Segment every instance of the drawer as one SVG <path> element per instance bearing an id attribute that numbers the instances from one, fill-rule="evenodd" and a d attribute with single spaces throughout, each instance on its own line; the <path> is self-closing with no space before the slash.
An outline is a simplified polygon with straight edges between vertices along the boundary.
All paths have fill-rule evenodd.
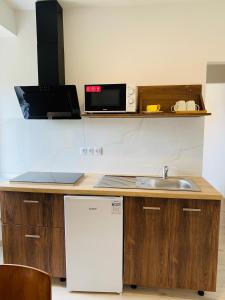
<path id="1" fill-rule="evenodd" d="M 135 197 L 133 200 L 133 197 L 126 197 L 125 200 L 125 205 L 127 205 L 128 209 L 134 209 L 135 212 L 138 216 L 138 218 L 146 219 L 147 218 L 156 216 L 161 216 L 166 213 L 167 215 L 170 209 L 170 201 L 167 199 L 140 197 Z"/>
<path id="2" fill-rule="evenodd" d="M 48 202 L 45 194 L 31 193 L 6 192 L 4 198 L 2 202 L 2 224 L 10 224 L 42 226 L 47 226 L 48 220 L 48 210 L 49 212 Z"/>
<path id="3" fill-rule="evenodd" d="M 56 194 L 27 193 L 15 192 L 5 192 L 1 206 L 2 206 L 2 223 L 5 224 L 25 225 L 36 226 L 46 226 L 64 228 L 64 196 Z"/>
<path id="4" fill-rule="evenodd" d="M 4 263 L 25 265 L 40 269 L 44 271 L 49 272 L 49 244 L 48 246 L 49 236 L 48 229 L 45 227 L 39 227 L 16 225 L 2 225 L 3 243 L 3 249 Z"/>

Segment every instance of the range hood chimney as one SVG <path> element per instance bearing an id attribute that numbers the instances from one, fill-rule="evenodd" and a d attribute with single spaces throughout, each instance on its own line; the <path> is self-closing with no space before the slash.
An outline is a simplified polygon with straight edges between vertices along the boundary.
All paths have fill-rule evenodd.
<path id="1" fill-rule="evenodd" d="M 36 15 L 37 37 L 38 70 L 39 86 L 17 86 L 15 89 L 23 115 L 25 119 L 80 119 L 80 111 L 76 87 L 75 85 L 65 85 L 64 52 L 63 25 L 63 12 L 62 8 L 56 0 L 40 0 L 36 2 Z"/>
<path id="2" fill-rule="evenodd" d="M 39 85 L 65 85 L 64 55 L 64 49 L 63 26 L 63 13 L 62 8 L 56 0 L 49 1 L 36 1 L 36 16 L 37 38 L 38 67 Z"/>

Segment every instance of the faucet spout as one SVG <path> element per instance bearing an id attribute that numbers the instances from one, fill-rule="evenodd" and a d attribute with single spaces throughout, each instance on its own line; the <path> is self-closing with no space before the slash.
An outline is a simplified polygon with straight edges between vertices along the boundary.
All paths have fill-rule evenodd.
<path id="1" fill-rule="evenodd" d="M 168 177 L 168 173 L 169 169 L 168 166 L 164 166 L 163 169 L 163 177 L 162 175 L 163 179 L 167 179 Z"/>

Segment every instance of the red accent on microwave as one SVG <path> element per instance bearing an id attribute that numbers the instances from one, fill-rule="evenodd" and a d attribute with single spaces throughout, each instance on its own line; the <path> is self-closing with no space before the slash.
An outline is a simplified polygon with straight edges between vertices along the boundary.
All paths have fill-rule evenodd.
<path id="1" fill-rule="evenodd" d="M 86 86 L 86 92 L 101 92 L 102 90 L 101 86 Z"/>

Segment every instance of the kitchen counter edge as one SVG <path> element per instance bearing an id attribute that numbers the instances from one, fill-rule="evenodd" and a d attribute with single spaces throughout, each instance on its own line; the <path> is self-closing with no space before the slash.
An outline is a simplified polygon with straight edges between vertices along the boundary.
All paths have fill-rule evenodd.
<path id="1" fill-rule="evenodd" d="M 86 174 L 77 183 L 73 185 L 57 184 L 48 184 L 26 183 L 20 183 L 0 182 L 0 192 L 21 192 L 44 193 L 56 194 L 75 195 L 87 195 L 102 196 L 100 195 L 109 196 L 119 196 L 142 197 L 163 198 L 186 199 L 218 200 L 223 200 L 223 195 L 216 190 L 212 185 L 207 182 L 204 178 L 200 177 L 185 176 L 185 178 L 189 178 L 199 186 L 201 190 L 200 192 L 177 191 L 159 190 L 129 189 L 105 188 L 95 188 L 93 187 L 103 174 Z"/>

